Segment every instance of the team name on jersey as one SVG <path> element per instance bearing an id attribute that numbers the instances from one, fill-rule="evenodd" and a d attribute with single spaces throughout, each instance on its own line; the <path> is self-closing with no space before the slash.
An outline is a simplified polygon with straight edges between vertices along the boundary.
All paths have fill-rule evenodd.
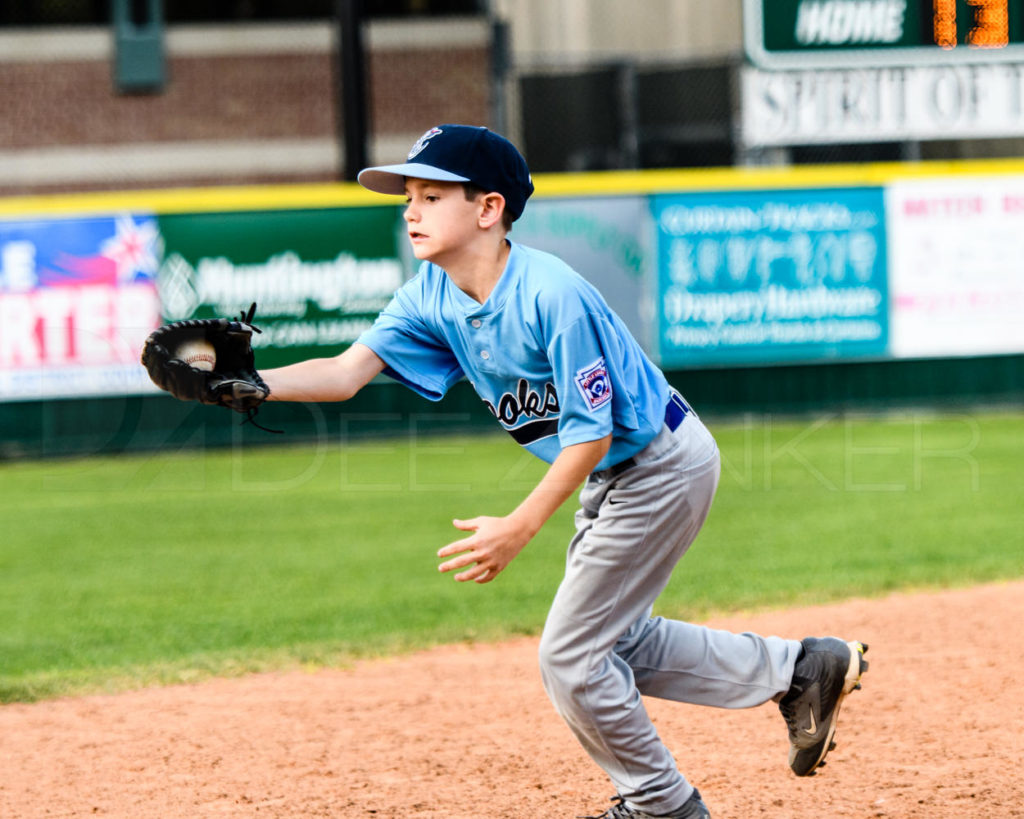
<path id="1" fill-rule="evenodd" d="M 507 428 L 515 426 L 521 417 L 534 418 L 544 418 L 552 414 L 557 414 L 560 408 L 555 386 L 549 382 L 544 385 L 542 393 L 534 390 L 526 379 L 519 379 L 516 392 L 505 392 L 498 401 L 497 406 L 486 400 L 483 401 L 491 413 Z"/>
<path id="2" fill-rule="evenodd" d="M 503 393 L 496 405 L 485 399 L 484 404 L 518 443 L 526 444 L 557 433 L 557 417 L 560 411 L 560 405 L 554 384 L 550 382 L 545 383 L 542 391 L 534 390 L 526 379 L 518 379 L 516 391 Z M 523 417 L 534 420 L 520 426 L 516 426 Z"/>

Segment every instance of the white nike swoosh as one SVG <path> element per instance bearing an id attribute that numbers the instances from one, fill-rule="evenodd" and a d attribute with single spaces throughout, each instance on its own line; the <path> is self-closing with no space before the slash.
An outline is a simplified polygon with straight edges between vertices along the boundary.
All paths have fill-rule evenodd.
<path id="1" fill-rule="evenodd" d="M 814 709 L 809 709 L 810 726 L 807 730 L 808 735 L 813 736 L 817 733 L 817 724 L 813 710 Z"/>

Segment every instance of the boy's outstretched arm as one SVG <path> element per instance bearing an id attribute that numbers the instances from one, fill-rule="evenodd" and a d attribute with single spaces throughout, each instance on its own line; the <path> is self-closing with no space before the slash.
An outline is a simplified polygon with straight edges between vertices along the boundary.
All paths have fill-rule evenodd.
<path id="1" fill-rule="evenodd" d="M 331 358 L 315 358 L 278 368 L 261 371 L 261 375 L 270 389 L 269 400 L 283 401 L 314 402 L 343 401 L 352 397 L 385 368 L 385 362 L 367 346 L 356 343 L 339 355 Z"/>
<path id="2" fill-rule="evenodd" d="M 561 504 L 570 497 L 608 451 L 612 440 L 610 435 L 598 440 L 565 447 L 551 465 L 540 482 L 514 511 L 505 517 L 482 516 L 467 520 L 453 520 L 456 528 L 475 533 L 468 537 L 451 543 L 439 550 L 438 556 L 443 558 L 459 555 L 439 566 L 440 572 L 467 569 L 454 577 L 459 581 L 490 582 L 501 572 L 531 539 Z"/>

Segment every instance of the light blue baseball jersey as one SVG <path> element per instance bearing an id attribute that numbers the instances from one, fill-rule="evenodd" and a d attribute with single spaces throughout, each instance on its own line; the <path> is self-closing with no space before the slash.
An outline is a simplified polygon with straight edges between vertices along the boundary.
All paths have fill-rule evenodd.
<path id="1" fill-rule="evenodd" d="M 519 443 L 544 461 L 552 462 L 564 447 L 614 435 L 609 453 L 595 468 L 602 469 L 631 457 L 645 447 L 663 426 L 669 388 L 663 373 L 648 359 L 623 323 L 593 286 L 554 255 L 512 243 L 506 268 L 486 302 L 481 305 L 458 288 L 439 266 L 424 261 L 415 277 L 405 284 L 358 342 L 370 347 L 387 365 L 384 372 L 428 399 L 438 401 L 464 374 L 502 426 Z"/>

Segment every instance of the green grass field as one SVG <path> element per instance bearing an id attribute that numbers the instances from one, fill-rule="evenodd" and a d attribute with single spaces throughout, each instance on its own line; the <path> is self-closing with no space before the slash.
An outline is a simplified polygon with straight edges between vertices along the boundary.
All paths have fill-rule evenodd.
<path id="1" fill-rule="evenodd" d="M 0 465 L 0 623 L 0 701 L 18 701 L 264 669 L 332 664 L 439 643 L 538 633 L 560 574 L 574 509 L 568 503 L 499 579 L 489 585 L 460 584 L 437 572 L 436 549 L 462 535 L 449 525 L 452 518 L 505 513 L 515 506 L 542 473 L 543 465 L 502 436 L 379 441 L 344 447 L 332 443 Z M 941 416 L 911 413 L 887 417 L 786 420 L 764 417 L 712 425 L 724 456 L 722 483 L 708 524 L 658 604 L 659 613 L 698 619 L 714 612 L 813 603 L 898 589 L 960 585 L 1024 575 L 1024 530 L 1020 473 L 1024 455 L 1024 415 L 984 413 Z"/>

